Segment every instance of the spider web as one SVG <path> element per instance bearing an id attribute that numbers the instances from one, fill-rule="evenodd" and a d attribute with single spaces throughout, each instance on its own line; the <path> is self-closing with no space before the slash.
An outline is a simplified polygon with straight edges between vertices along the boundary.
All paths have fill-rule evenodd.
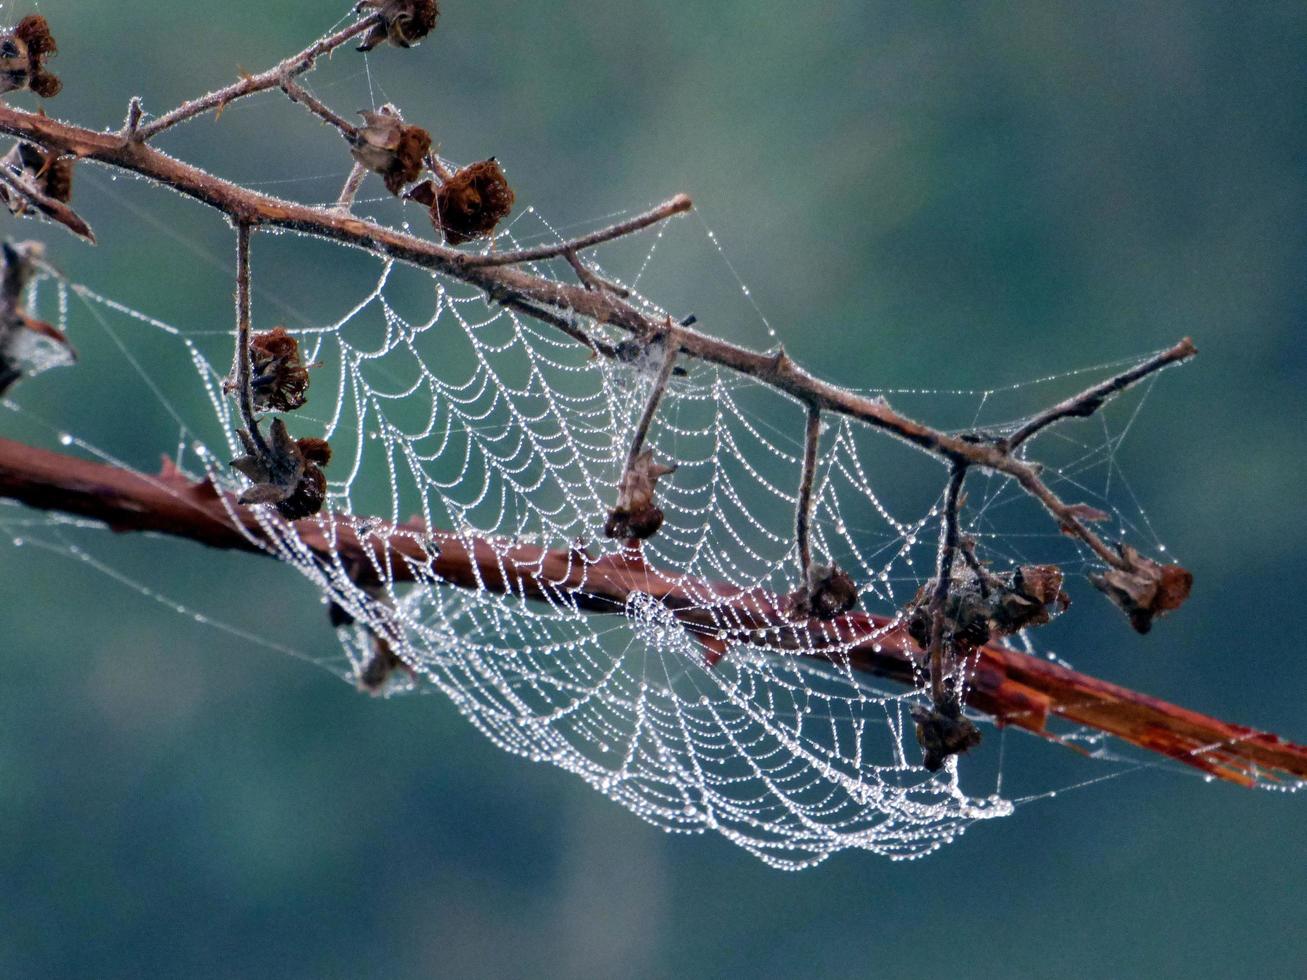
<path id="1" fill-rule="evenodd" d="M 851 846 L 901 860 L 931 853 L 977 821 L 1011 814 L 1014 803 L 995 792 L 967 790 L 968 759 L 933 774 L 921 768 L 908 710 L 922 692 L 887 688 L 851 666 L 845 647 L 777 652 L 740 641 L 714 663 L 694 631 L 660 602 L 640 591 L 605 613 L 582 607 L 574 593 L 528 598 L 513 589 L 465 588 L 418 568 L 416 583 L 395 580 L 396 555 L 376 565 L 382 588 L 361 589 L 345 560 L 317 558 L 271 507 L 258 510 L 272 550 L 354 620 L 338 629 L 340 656 L 317 660 L 355 684 L 384 637 L 406 667 L 389 676 L 383 695 L 436 689 L 501 749 L 567 770 L 649 822 L 673 832 L 716 832 L 779 868 L 801 868 Z M 330 532 L 336 520 L 379 530 L 411 520 L 489 543 L 500 560 L 519 545 L 572 549 L 578 563 L 594 563 L 622 547 L 601 534 L 658 359 L 602 359 L 550 327 L 496 306 L 462 284 L 367 259 L 376 284 L 334 322 L 293 328 L 313 369 L 309 406 L 286 418 L 295 435 L 323 435 L 333 446 L 328 506 L 315 522 Z M 648 442 L 679 469 L 658 486 L 666 523 L 644 546 L 649 567 L 680 573 L 690 609 L 724 631 L 736 626 L 712 584 L 784 595 L 797 584 L 794 530 L 805 409 L 785 396 L 721 369 L 687 362 L 685 375 L 672 378 Z M 932 573 L 943 472 L 937 460 L 845 418 L 825 424 L 813 500 L 813 549 L 818 560 L 836 562 L 858 581 L 860 607 L 889 614 L 905 605 Z M 230 360 L 231 331 L 191 330 L 165 323 L 79 284 L 48 276 L 32 285 L 29 306 L 74 336 L 92 324 L 107 334 L 177 422 L 177 465 L 234 493 L 244 488 L 227 464 L 239 451 L 235 406 L 220 389 Z M 1163 549 L 1118 465 L 1116 453 L 1145 398 L 1148 385 L 1098 418 L 1059 429 L 1039 442 L 1051 486 L 1111 513 L 1114 533 L 1154 553 Z M 1034 560 L 1058 562 L 1070 575 L 1094 570 L 1094 559 L 1050 524 L 1005 477 L 975 478 L 961 518 L 981 557 L 999 567 Z M 964 428 L 1014 428 L 1034 409 L 1121 366 L 1115 362 L 991 390 L 878 389 L 903 409 Z M 685 218 L 647 238 L 598 272 L 633 289 L 633 300 L 652 315 L 680 317 L 639 292 L 669 247 L 721 253 L 712 231 Z M 496 243 L 501 248 L 560 236 L 530 208 Z M 570 278 L 570 268 L 543 262 L 536 273 Z M 269 265 L 256 243 L 255 277 Z M 68 434 L 62 441 L 113 458 Z M 31 533 L 4 519 L 12 538 Z M 741 284 L 736 306 L 753 302 Z M 761 318 L 763 343 L 774 334 Z"/>

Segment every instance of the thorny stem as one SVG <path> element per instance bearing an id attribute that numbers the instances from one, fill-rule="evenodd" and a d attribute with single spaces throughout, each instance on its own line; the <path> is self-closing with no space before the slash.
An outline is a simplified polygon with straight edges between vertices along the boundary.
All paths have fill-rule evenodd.
<path id="1" fill-rule="evenodd" d="M 1197 353 L 1197 349 L 1190 338 L 1186 337 L 1169 349 L 1036 415 L 1006 440 L 1007 450 L 1012 451 L 1045 428 L 1065 418 L 1092 416 L 1112 397 L 1124 391 L 1146 377 L 1172 364 L 1183 362 Z"/>
<path id="2" fill-rule="evenodd" d="M 249 223 L 241 222 L 237 228 L 237 259 L 236 263 L 237 305 L 237 333 L 233 372 L 239 409 L 243 422 L 255 445 L 264 457 L 270 455 L 254 414 L 251 372 L 251 307 L 250 274 L 250 245 L 251 229 Z"/>
<path id="3" fill-rule="evenodd" d="M 467 256 L 464 261 L 471 268 L 512 265 L 576 254 L 587 248 L 626 236 L 690 210 L 693 205 L 688 195 L 680 194 L 651 209 L 630 219 L 565 242 L 494 254 Z"/>
<path id="4" fill-rule="evenodd" d="M 808 406 L 805 433 L 805 445 L 801 478 L 796 509 L 795 534 L 799 560 L 800 588 L 808 588 L 811 563 L 810 528 L 813 484 L 815 479 L 818 446 L 820 438 L 821 410 L 814 406 Z"/>
<path id="5" fill-rule="evenodd" d="M 351 210 L 357 194 L 368 172 L 362 164 L 356 162 L 353 167 L 342 189 L 336 204 L 336 208 L 347 213 Z"/>
<path id="6" fill-rule="evenodd" d="M 379 20 L 379 14 L 374 13 L 331 35 L 322 38 L 304 50 L 284 60 L 275 67 L 257 75 L 247 76 L 237 82 L 185 103 L 135 130 L 135 140 L 147 141 L 165 130 L 215 108 L 221 109 L 237 99 L 283 85 L 283 80 L 291 78 L 312 68 L 317 58 L 371 29 Z"/>
<path id="7" fill-rule="evenodd" d="M 946 490 L 940 541 L 938 550 L 935 586 L 930 602 L 931 632 L 928 650 L 932 701 L 937 709 L 943 709 L 951 698 L 944 686 L 944 650 L 945 612 L 952 581 L 952 573 L 959 542 L 958 513 L 962 488 L 968 466 L 964 463 L 954 463 Z"/>
<path id="8" fill-rule="evenodd" d="M 627 458 L 625 470 L 630 471 L 641 451 L 673 371 L 678 352 L 675 346 L 669 342 L 665 342 L 665 352 L 660 368 L 651 388 L 642 414 L 632 439 Z"/>

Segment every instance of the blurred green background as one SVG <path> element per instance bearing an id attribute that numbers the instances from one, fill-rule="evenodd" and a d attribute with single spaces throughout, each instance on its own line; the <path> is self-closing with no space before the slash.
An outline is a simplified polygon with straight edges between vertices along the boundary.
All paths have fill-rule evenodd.
<path id="1" fill-rule="evenodd" d="M 413 52 L 340 53 L 314 82 L 341 112 L 389 97 L 435 132 L 446 156 L 505 160 L 519 197 L 556 223 L 587 221 L 687 190 L 793 355 L 847 384 L 967 387 L 1026 379 L 1155 349 L 1191 333 L 1203 356 L 1161 382 L 1118 456 L 1165 542 L 1199 577 L 1192 603 L 1145 639 L 1089 599 L 1058 637 L 1058 651 L 1082 669 L 1216 715 L 1307 740 L 1307 672 L 1297 631 L 1304 587 L 1307 262 L 1307 6 L 1300 3 L 770 3 L 646 4 L 569 0 L 544 5 L 448 0 L 437 35 Z M 1302 976 L 1307 966 L 1305 800 L 1147 770 L 1019 808 L 922 862 L 901 865 L 850 852 L 797 876 L 771 871 L 722 839 L 667 837 L 560 772 L 499 753 L 437 696 L 373 701 L 296 660 L 195 622 L 64 555 L 3 544 L 0 562 L 0 976 L 667 976 L 671 975 Z M 66 89 L 46 110 L 91 126 L 117 127 L 132 93 L 154 111 L 295 51 L 345 12 L 336 5 L 236 0 L 218 5 L 46 0 Z M 11 224 L 4 234 L 42 238 L 69 277 L 167 320 L 214 333 L 216 361 L 230 320 L 229 232 L 215 216 L 154 188 L 82 167 L 76 199 L 102 241 L 88 250 L 53 228 Z M 179 600 L 317 658 L 336 644 L 309 587 L 280 567 L 161 541 L 97 539 L 97 556 Z M 267 98 L 169 135 L 162 145 L 223 175 L 307 200 L 332 198 L 349 165 L 320 127 Z M 13 401 L 144 468 L 175 447 L 177 432 L 129 370 L 112 371 L 113 344 L 89 326 L 76 334 L 84 365 L 15 388 Z M 336 317 L 367 288 L 375 270 L 321 246 L 287 243 L 259 284 L 258 302 L 294 324 Z M 704 317 L 710 330 L 759 344 L 767 340 L 720 264 L 688 264 L 660 301 L 710 314 L 733 295 L 739 320 Z M 1069 786 L 1113 769 L 1009 735 L 1004 776 L 1039 791 Z M 30 417 L 2 412 L 0 433 L 54 443 Z M 167 378 L 184 400 L 193 374 Z"/>

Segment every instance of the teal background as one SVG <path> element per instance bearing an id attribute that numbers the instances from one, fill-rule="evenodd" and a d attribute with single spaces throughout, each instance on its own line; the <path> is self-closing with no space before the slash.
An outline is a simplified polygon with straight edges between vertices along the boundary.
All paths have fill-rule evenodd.
<path id="1" fill-rule="evenodd" d="M 436 133 L 446 156 L 505 160 L 519 198 L 556 222 L 587 221 L 687 190 L 794 356 L 825 375 L 853 385 L 989 386 L 1156 349 L 1190 333 L 1203 356 L 1161 382 L 1118 456 L 1165 542 L 1198 576 L 1192 603 L 1145 639 L 1087 597 L 1056 641 L 1077 667 L 1201 710 L 1307 741 L 1302 646 L 1307 269 L 1307 8 L 1298 3 L 660 4 L 567 0 L 537 5 L 449 0 L 437 34 L 417 50 L 371 55 L 373 83 Z M 560 772 L 499 753 L 437 696 L 373 701 L 296 660 L 195 622 L 61 553 L 3 546 L 0 565 L 0 976 L 1214 976 L 1302 976 L 1306 959 L 1304 798 L 1249 791 L 1150 769 L 1024 806 L 922 862 L 901 865 L 849 852 L 801 875 L 775 873 L 721 839 L 666 837 Z M 299 48 L 332 22 L 332 5 L 234 0 L 220 6 L 47 0 L 66 90 L 46 110 L 91 126 L 119 126 L 131 93 L 155 111 Z M 49 227 L 10 225 L 3 233 L 42 238 L 70 278 L 211 337 L 218 362 L 230 316 L 229 232 L 215 216 L 161 191 L 84 168 L 75 200 L 100 234 L 94 251 Z M 195 608 L 317 658 L 336 644 L 309 587 L 282 568 L 168 542 L 90 537 L 97 558 Z M 11 396 L 29 415 L 0 412 L 0 433 L 55 444 L 31 415 L 61 424 L 139 467 L 154 467 L 178 435 L 105 337 L 88 324 L 76 335 L 83 366 L 28 381 Z M 162 145 L 223 175 L 308 200 L 331 198 L 349 166 L 319 126 L 266 98 L 168 136 Z M 256 301 L 294 323 L 336 316 L 369 286 L 373 268 L 317 244 L 276 243 Z M 669 258 L 666 303 L 700 312 L 708 329 L 756 344 L 767 340 L 720 265 Z M 1004 778 L 1040 793 L 1115 770 L 1009 735 Z M 367 104 L 358 55 L 340 51 L 317 90 L 343 113 Z M 197 425 L 205 415 L 184 364 L 158 380 Z"/>

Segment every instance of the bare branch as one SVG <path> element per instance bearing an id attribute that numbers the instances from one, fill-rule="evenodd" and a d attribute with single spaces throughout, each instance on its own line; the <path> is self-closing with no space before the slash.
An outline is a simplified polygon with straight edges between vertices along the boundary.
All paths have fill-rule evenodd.
<path id="1" fill-rule="evenodd" d="M 339 211 L 350 212 L 358 192 L 368 172 L 366 168 L 356 162 L 353 167 L 342 189 L 335 206 Z"/>
<path id="2" fill-rule="evenodd" d="M 269 449 L 259 429 L 254 411 L 251 375 L 251 300 L 250 277 L 250 244 L 251 230 L 249 224 L 242 222 L 237 226 L 237 258 L 236 263 L 237 305 L 237 331 L 233 369 L 233 375 L 240 414 L 253 443 L 264 457 L 270 455 Z"/>
<path id="3" fill-rule="evenodd" d="M 295 81 L 289 74 L 280 79 L 280 86 L 291 101 L 302 105 L 325 122 L 334 127 L 350 142 L 354 142 L 358 136 L 358 128 L 336 113 Z"/>
<path id="4" fill-rule="evenodd" d="M 303 73 L 313 67 L 316 59 L 369 30 L 381 21 L 378 14 L 372 14 L 329 36 L 320 39 L 301 52 L 286 59 L 273 68 L 256 75 L 246 76 L 237 82 L 185 103 L 145 125 L 135 129 L 135 141 L 146 141 L 167 129 L 214 109 L 221 110 L 232 102 L 252 94 L 281 86 L 284 80 Z"/>
<path id="5" fill-rule="evenodd" d="M 470 268 L 512 265 L 575 254 L 587 248 L 629 235 L 691 209 L 693 205 L 691 199 L 685 194 L 678 195 L 652 209 L 630 219 L 566 242 L 507 252 L 465 256 L 464 263 Z"/>
<path id="6" fill-rule="evenodd" d="M 1038 414 L 1007 439 L 1006 444 L 1009 450 L 1013 450 L 1045 428 L 1065 418 L 1091 416 L 1104 406 L 1108 400 L 1132 386 L 1144 378 L 1172 364 L 1183 362 L 1198 352 L 1190 338 L 1186 337 L 1171 348 L 1110 379 L 1092 387 Z"/>
<path id="7" fill-rule="evenodd" d="M 961 499 L 961 492 L 967 469 L 966 464 L 954 464 L 946 490 L 937 560 L 935 585 L 930 603 L 931 632 L 928 650 L 932 703 L 941 710 L 953 697 L 944 688 L 945 665 L 944 637 L 946 618 L 945 610 L 952 584 L 952 574 L 959 541 L 958 513 Z"/>
<path id="8" fill-rule="evenodd" d="M 821 412 L 818 407 L 808 406 L 805 429 L 805 445 L 797 504 L 795 530 L 798 555 L 801 589 L 809 583 L 812 560 L 809 537 L 813 489 L 820 436 Z"/>
<path id="9" fill-rule="evenodd" d="M 659 371 L 652 384 L 645 406 L 634 433 L 627 457 L 626 470 L 629 471 L 642 449 L 673 371 L 678 352 L 675 346 L 665 341 L 665 351 Z"/>

